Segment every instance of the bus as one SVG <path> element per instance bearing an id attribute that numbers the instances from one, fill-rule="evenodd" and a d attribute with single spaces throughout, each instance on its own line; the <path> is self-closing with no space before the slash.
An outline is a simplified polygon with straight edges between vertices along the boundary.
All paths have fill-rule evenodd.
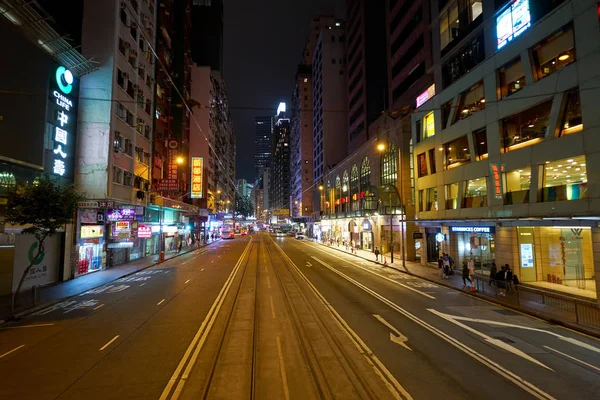
<path id="1" fill-rule="evenodd" d="M 221 238 L 224 239 L 234 239 L 234 226 L 233 221 L 225 220 L 223 223 L 221 230 Z"/>

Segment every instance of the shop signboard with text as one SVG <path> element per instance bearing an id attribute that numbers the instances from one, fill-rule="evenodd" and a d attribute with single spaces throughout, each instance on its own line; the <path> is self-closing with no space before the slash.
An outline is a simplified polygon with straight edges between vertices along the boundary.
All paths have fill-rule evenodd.
<path id="1" fill-rule="evenodd" d="M 61 245 L 61 235 L 57 234 L 46 239 L 44 243 L 44 250 L 40 255 L 36 257 L 38 249 L 38 242 L 33 235 L 15 235 L 15 249 L 13 269 L 12 290 L 16 290 L 20 279 L 24 270 L 31 262 L 33 265 L 26 276 L 21 291 L 37 285 L 45 285 L 57 281 L 60 261 Z"/>
<path id="2" fill-rule="evenodd" d="M 191 157 L 191 189 L 190 198 L 203 198 L 203 192 L 202 188 L 203 184 L 203 157 Z"/>
<path id="3" fill-rule="evenodd" d="M 119 209 L 107 209 L 107 221 L 112 222 L 125 220 L 130 221 L 134 220 L 136 215 L 135 208 L 123 208 Z"/>

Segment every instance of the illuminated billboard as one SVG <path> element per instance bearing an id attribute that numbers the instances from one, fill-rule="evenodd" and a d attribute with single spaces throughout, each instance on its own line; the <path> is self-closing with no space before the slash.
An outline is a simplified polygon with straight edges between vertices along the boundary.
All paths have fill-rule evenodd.
<path id="1" fill-rule="evenodd" d="M 203 184 L 203 157 L 191 157 L 191 198 L 203 198 L 203 192 L 202 188 Z"/>
<path id="2" fill-rule="evenodd" d="M 529 0 L 513 0 L 504 11 L 500 13 L 496 19 L 497 49 L 500 49 L 531 26 L 531 18 L 529 4 Z"/>

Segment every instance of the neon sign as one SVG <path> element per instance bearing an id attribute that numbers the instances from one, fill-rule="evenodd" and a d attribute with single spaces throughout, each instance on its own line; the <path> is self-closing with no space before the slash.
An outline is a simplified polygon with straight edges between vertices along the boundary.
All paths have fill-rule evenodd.
<path id="1" fill-rule="evenodd" d="M 203 198 L 203 192 L 202 188 L 203 184 L 203 157 L 192 157 L 191 172 L 191 198 Z"/>
<path id="2" fill-rule="evenodd" d="M 512 2 L 496 19 L 497 49 L 500 49 L 519 35 L 531 26 L 531 18 L 529 4 L 529 0 L 513 0 Z"/>
<path id="3" fill-rule="evenodd" d="M 492 175 L 493 182 L 494 188 L 494 194 L 496 199 L 501 200 L 503 197 L 503 191 L 502 178 L 501 173 L 504 172 L 504 164 L 499 164 L 491 163 L 490 168 Z"/>
<path id="4" fill-rule="evenodd" d="M 426 102 L 435 95 L 435 84 L 433 84 L 425 91 L 420 94 L 416 99 L 416 105 L 417 109 L 419 107 Z"/>
<path id="5" fill-rule="evenodd" d="M 73 159 L 75 148 L 75 140 L 77 109 L 77 93 L 76 88 L 77 82 L 71 71 L 62 66 L 56 68 L 51 80 L 49 98 L 51 102 L 47 108 L 48 136 L 45 161 L 46 169 L 49 173 L 65 178 L 72 178 L 73 168 Z"/>

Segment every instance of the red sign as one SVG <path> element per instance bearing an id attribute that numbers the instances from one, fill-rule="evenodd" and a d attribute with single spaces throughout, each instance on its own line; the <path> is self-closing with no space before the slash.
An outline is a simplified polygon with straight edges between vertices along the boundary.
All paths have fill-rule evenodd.
<path id="1" fill-rule="evenodd" d="M 152 234 L 152 227 L 148 225 L 139 225 L 138 228 L 138 238 L 151 238 Z"/>
<path id="2" fill-rule="evenodd" d="M 159 179 L 157 184 L 155 188 L 155 190 L 160 192 L 167 191 L 178 191 L 179 187 L 177 179 Z"/>
<path id="3" fill-rule="evenodd" d="M 503 197 L 502 178 L 501 173 L 504 172 L 504 165 L 502 165 L 491 163 L 490 168 L 492 175 L 494 187 L 494 193 L 496 199 L 502 199 Z"/>

